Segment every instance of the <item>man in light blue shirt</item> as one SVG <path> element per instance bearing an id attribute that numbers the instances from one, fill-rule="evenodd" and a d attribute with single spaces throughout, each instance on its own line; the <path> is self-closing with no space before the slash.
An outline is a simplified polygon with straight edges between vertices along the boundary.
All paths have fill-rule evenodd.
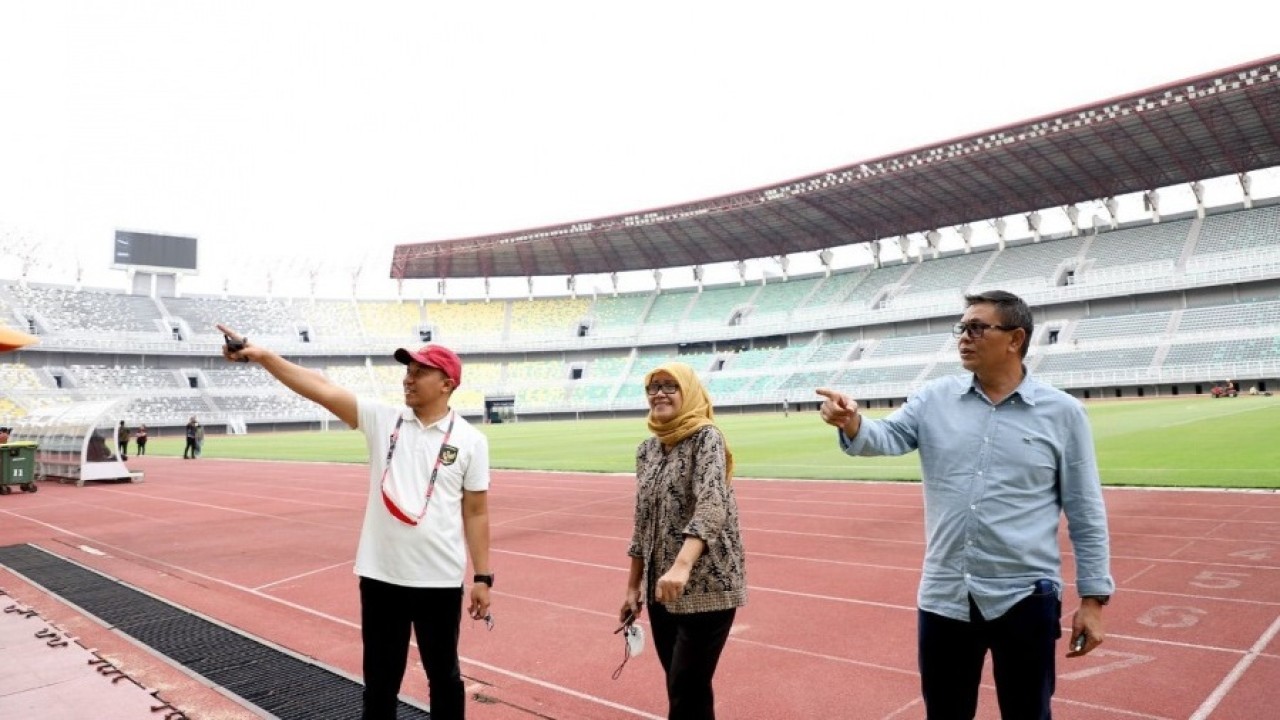
<path id="1" fill-rule="evenodd" d="M 926 548 L 919 593 L 919 666 L 928 720 L 971 719 L 976 714 L 979 684 L 986 651 L 991 651 L 998 700 L 1003 718 L 1048 719 L 1055 680 L 1055 642 L 1061 634 L 1061 559 L 1057 535 L 1060 515 L 1065 513 L 1076 562 L 1076 586 L 1082 601 L 1073 618 L 1068 658 L 1087 654 L 1104 641 L 1102 608 L 1115 590 L 1109 567 L 1109 534 L 1090 428 L 1084 409 L 1074 397 L 1030 377 L 1023 363 L 1034 327 L 1030 308 L 1019 297 L 1000 290 L 966 297 L 966 312 L 953 329 L 966 373 L 933 380 L 884 420 L 863 419 L 852 397 L 823 388 L 822 420 L 838 428 L 841 449 L 853 456 L 900 455 L 919 449 L 923 476 Z"/>

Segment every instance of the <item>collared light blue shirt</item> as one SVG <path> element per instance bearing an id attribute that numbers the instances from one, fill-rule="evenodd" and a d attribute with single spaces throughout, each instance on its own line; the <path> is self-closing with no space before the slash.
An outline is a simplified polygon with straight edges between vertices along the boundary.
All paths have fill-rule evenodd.
<path id="1" fill-rule="evenodd" d="M 900 455 L 919 449 L 923 477 L 926 547 L 917 603 L 922 610 L 957 620 L 970 621 L 970 595 L 985 619 L 998 618 L 1032 592 L 1035 581 L 1049 578 L 1062 587 L 1058 532 L 1060 515 L 1065 514 L 1076 563 L 1077 590 L 1081 596 L 1112 595 L 1115 587 L 1110 571 L 1108 524 L 1091 431 L 1083 405 L 1071 396 L 1031 377 L 1024 369 L 1024 379 L 1010 396 L 994 405 L 969 373 L 940 378 L 927 384 L 883 421 L 863 418 L 858 434 L 852 439 L 839 430 L 840 445 L 846 454 L 857 456 Z"/>

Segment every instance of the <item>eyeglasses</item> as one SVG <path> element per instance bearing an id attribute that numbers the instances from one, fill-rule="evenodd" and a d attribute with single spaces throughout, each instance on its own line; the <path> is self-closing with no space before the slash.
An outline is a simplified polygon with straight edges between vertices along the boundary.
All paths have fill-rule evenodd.
<path id="1" fill-rule="evenodd" d="M 672 395 L 679 392 L 680 388 L 678 384 L 674 383 L 654 383 L 645 387 L 646 394 L 650 396 L 655 396 L 660 392 L 666 395 Z"/>
<path id="2" fill-rule="evenodd" d="M 987 330 L 992 329 L 1004 331 L 1011 331 L 1020 327 L 1013 325 L 995 325 L 979 322 L 957 322 L 951 329 L 952 334 L 956 337 L 960 337 L 967 334 L 972 339 L 981 338 Z"/>

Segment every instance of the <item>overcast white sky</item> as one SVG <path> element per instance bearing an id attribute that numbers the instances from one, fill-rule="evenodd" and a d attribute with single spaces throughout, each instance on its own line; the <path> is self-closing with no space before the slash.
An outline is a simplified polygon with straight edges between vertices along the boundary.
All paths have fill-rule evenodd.
<path id="1" fill-rule="evenodd" d="M 0 242 L 40 242 L 52 261 L 31 274 L 71 282 L 78 259 L 87 284 L 124 288 L 124 274 L 108 270 L 115 228 L 197 236 L 200 242 L 200 276 L 183 281 L 185 290 L 215 292 L 230 275 L 232 292 L 263 292 L 266 272 L 274 273 L 277 293 L 318 267 L 330 286 L 349 286 L 351 269 L 362 264 L 361 285 L 386 288 L 391 248 L 398 244 L 508 231 L 672 204 L 775 183 L 1280 53 L 1280 2 L 1158 3 L 1079 0 L 1068 2 L 695 2 L 360 2 L 0 0 Z M 0 247 L 0 277 L 17 278 L 19 261 Z"/>

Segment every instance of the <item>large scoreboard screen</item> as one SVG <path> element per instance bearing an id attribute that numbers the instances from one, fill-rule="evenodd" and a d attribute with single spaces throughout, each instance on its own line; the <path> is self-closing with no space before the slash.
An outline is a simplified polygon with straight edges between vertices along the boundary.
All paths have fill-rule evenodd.
<path id="1" fill-rule="evenodd" d="M 117 230 L 115 234 L 113 265 L 118 267 L 127 266 L 135 266 L 190 271 L 197 271 L 197 239 L 192 237 L 173 236 Z"/>

